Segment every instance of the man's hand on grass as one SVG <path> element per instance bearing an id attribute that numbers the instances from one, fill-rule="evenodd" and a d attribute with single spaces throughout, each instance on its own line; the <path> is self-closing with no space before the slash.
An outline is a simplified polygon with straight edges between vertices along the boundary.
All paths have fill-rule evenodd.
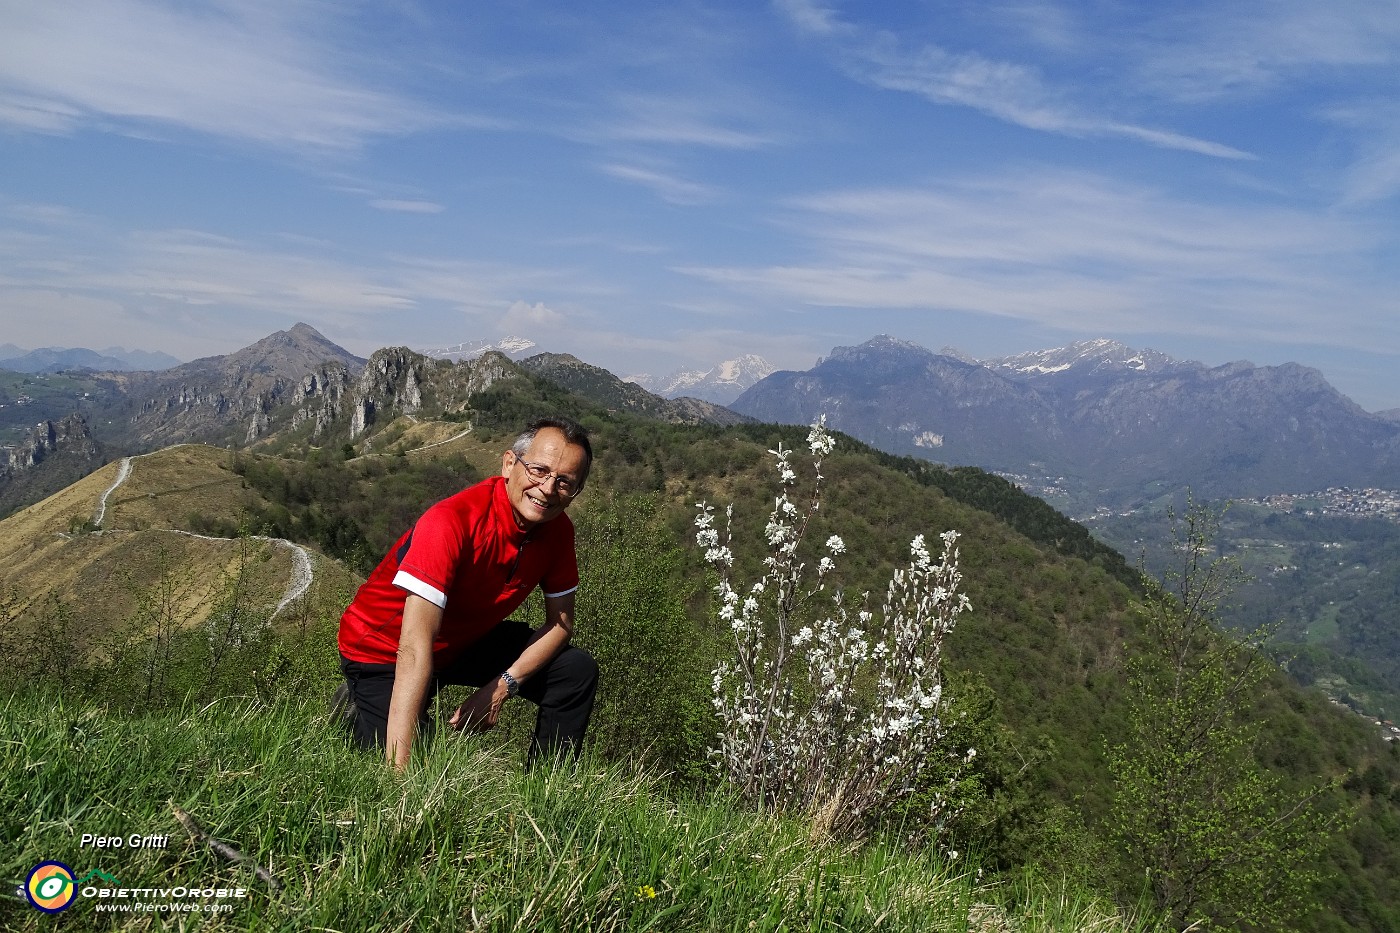
<path id="1" fill-rule="evenodd" d="M 449 720 L 449 724 L 454 730 L 476 732 L 483 732 L 495 727 L 502 706 L 508 695 L 508 688 L 502 679 L 498 678 L 476 691 L 458 707 Z"/>

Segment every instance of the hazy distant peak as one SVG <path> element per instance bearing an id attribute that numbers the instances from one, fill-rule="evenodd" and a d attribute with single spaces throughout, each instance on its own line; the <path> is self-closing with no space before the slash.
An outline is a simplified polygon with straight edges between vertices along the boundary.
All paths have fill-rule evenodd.
<path id="1" fill-rule="evenodd" d="M 181 364 L 181 360 L 164 352 L 135 349 L 129 350 L 120 346 L 113 346 L 100 351 L 102 355 L 120 360 L 127 364 L 126 368 L 142 371 L 159 371 L 175 367 Z"/>
<path id="2" fill-rule="evenodd" d="M 693 369 L 677 371 L 662 379 L 646 373 L 630 375 L 624 381 L 632 382 L 654 393 L 669 399 L 691 397 L 726 406 L 753 385 L 774 372 L 774 366 L 762 357 L 754 354 L 745 354 L 736 358 L 720 362 L 707 369 Z"/>
<path id="3" fill-rule="evenodd" d="M 99 352 L 86 348 L 47 347 L 8 356 L 3 354 L 6 349 L 19 349 L 7 344 L 0 348 L 0 368 L 18 372 L 41 373 L 83 369 L 102 372 L 158 371 L 178 365 L 180 361 L 164 353 L 143 351 L 128 351 L 119 347 L 112 347 Z"/>

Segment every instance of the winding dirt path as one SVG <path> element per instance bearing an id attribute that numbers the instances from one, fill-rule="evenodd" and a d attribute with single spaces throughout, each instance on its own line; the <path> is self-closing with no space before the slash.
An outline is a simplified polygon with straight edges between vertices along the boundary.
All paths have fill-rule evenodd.
<path id="1" fill-rule="evenodd" d="M 314 568 L 309 551 L 303 546 L 286 539 L 257 536 L 249 536 L 254 540 L 266 541 L 291 549 L 293 558 L 292 576 L 277 606 L 269 618 L 269 622 L 296 600 L 306 593 L 314 582 Z M 113 483 L 102 493 L 94 513 L 92 523 L 99 528 L 104 520 L 110 496 L 130 478 L 135 460 L 151 454 L 123 457 Z M 419 447 L 413 450 L 425 450 L 451 443 L 472 433 L 473 427 L 469 424 L 466 429 L 446 439 Z M 230 541 L 234 539 L 209 536 L 178 529 L 164 529 L 168 531 L 206 540 L 219 541 Z M 385 456 L 382 454 L 371 454 L 366 456 Z M 418 419 L 409 416 L 416 424 Z M 171 447 L 186 446 L 178 444 Z"/>
<path id="2" fill-rule="evenodd" d="M 248 536 L 252 540 L 265 541 L 291 549 L 293 558 L 292 576 L 278 604 L 268 619 L 269 623 L 289 605 L 308 591 L 314 581 L 314 572 L 310 554 L 305 547 L 289 540 L 258 535 Z M 124 457 L 121 462 L 116 479 L 101 495 L 92 523 L 99 527 L 104 519 L 109 497 L 132 475 L 134 460 L 146 454 L 135 457 Z M 152 529 L 166 531 L 200 539 L 214 541 L 231 541 L 235 539 L 200 534 L 180 529 Z"/>
<path id="3" fill-rule="evenodd" d="M 117 476 L 112 484 L 102 493 L 92 521 L 93 525 L 100 527 L 105 517 L 108 499 L 113 492 L 127 480 L 131 473 L 133 457 L 124 457 L 120 464 Z"/>

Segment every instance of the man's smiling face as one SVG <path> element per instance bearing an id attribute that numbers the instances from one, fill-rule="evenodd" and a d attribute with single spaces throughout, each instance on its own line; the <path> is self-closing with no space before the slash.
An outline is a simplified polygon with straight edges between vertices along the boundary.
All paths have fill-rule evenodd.
<path id="1" fill-rule="evenodd" d="M 503 456 L 502 474 L 506 479 L 508 497 L 520 527 L 527 529 L 552 519 L 563 513 L 572 500 L 560 492 L 557 479 L 553 476 L 538 484 L 525 469 L 523 462 L 546 467 L 552 472 L 573 482 L 576 490 L 580 488 L 588 467 L 588 457 L 583 447 L 568 443 L 563 433 L 556 428 L 544 427 L 537 432 L 524 456 L 518 459 L 512 451 L 506 451 Z"/>

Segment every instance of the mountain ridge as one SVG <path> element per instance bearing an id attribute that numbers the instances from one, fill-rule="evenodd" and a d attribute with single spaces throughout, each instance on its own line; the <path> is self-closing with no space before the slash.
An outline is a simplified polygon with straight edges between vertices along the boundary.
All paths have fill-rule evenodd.
<path id="1" fill-rule="evenodd" d="M 854 347 L 836 347 L 809 371 L 774 373 L 745 392 L 731 408 L 764 420 L 803 424 L 825 410 L 836 427 L 892 453 L 921 455 L 950 463 L 977 466 L 1025 481 L 1028 485 L 1061 483 L 1072 492 L 1061 504 L 1085 514 L 1097 506 L 1129 507 L 1190 487 L 1207 496 L 1245 496 L 1347 485 L 1400 486 L 1400 427 L 1394 420 L 1368 413 L 1330 386 L 1319 371 L 1293 363 L 1263 368 L 1244 361 L 1211 367 L 1103 340 L 979 362 L 930 351 L 918 345 L 882 335 Z"/>

